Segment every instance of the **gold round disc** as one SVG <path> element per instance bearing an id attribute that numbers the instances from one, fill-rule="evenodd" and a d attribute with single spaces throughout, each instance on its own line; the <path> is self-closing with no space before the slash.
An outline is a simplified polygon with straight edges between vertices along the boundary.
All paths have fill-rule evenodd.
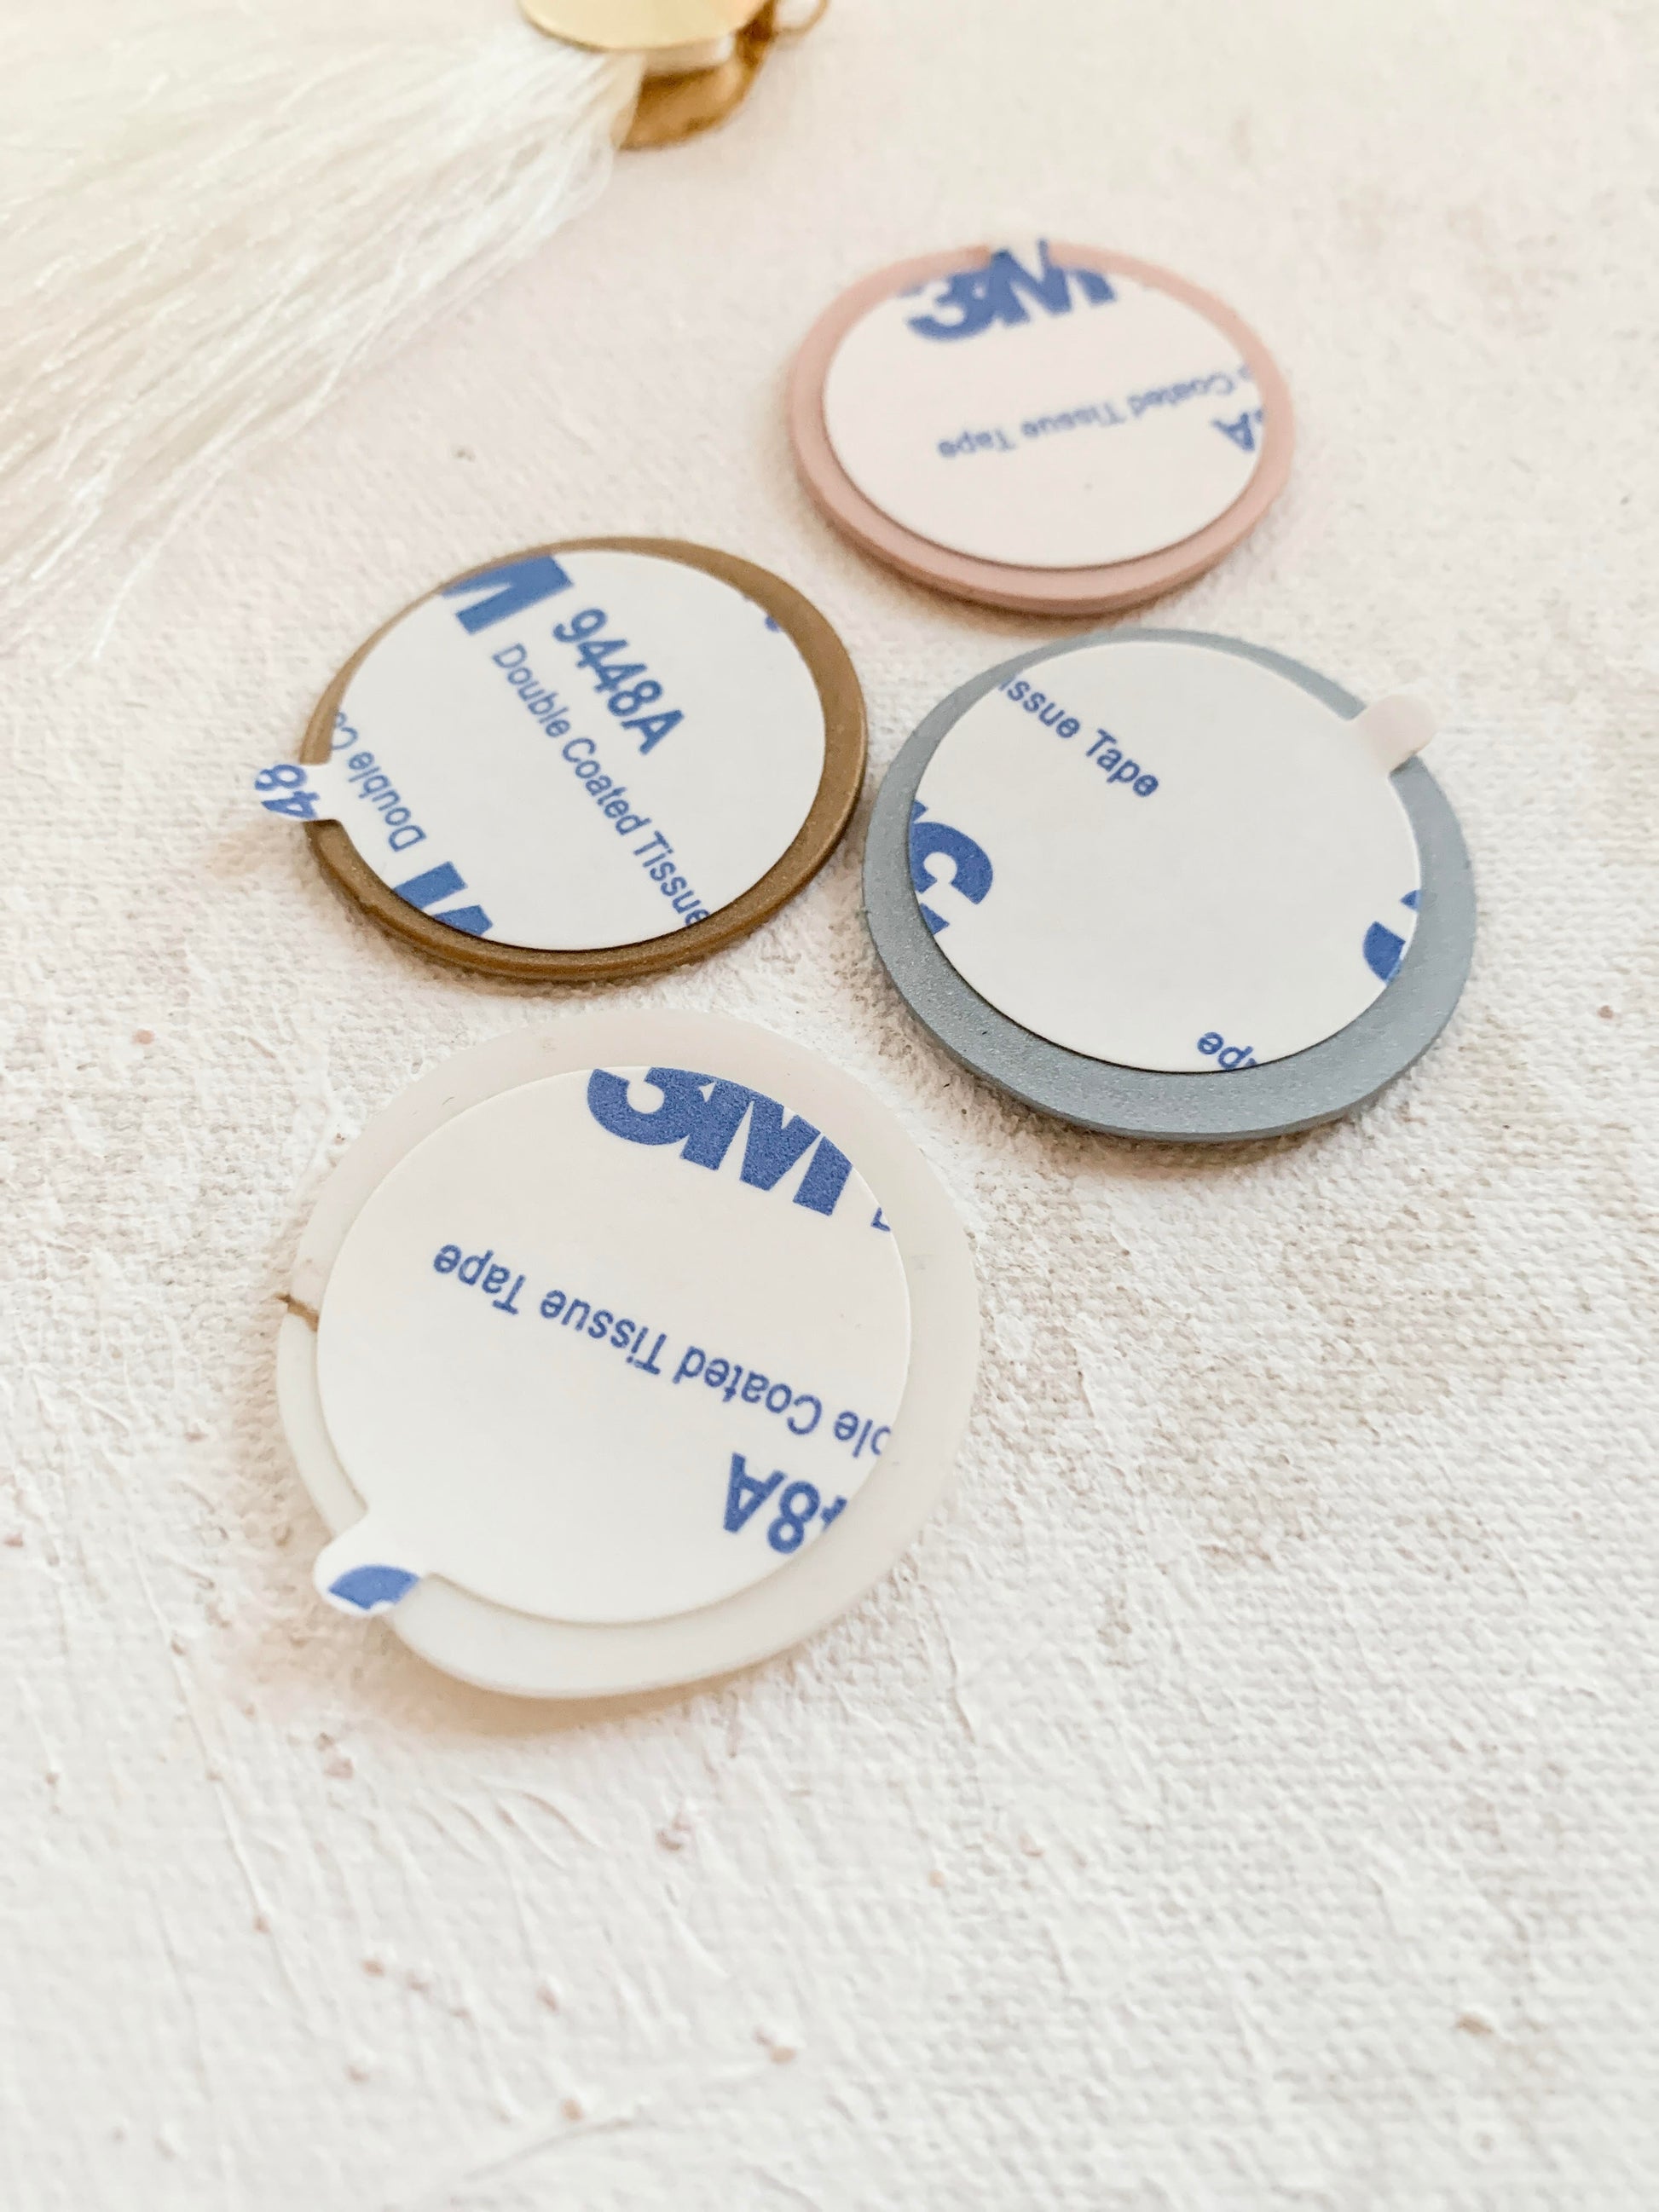
<path id="1" fill-rule="evenodd" d="M 605 52 L 653 52 L 723 38 L 738 31 L 757 14 L 763 0 L 520 0 L 521 12 L 538 30 L 575 44 Z"/>
<path id="2" fill-rule="evenodd" d="M 672 145 L 721 125 L 746 99 L 769 51 L 769 40 L 751 31 L 738 35 L 732 54 L 714 66 L 686 74 L 647 77 L 620 144 L 630 151 Z"/>
<path id="3" fill-rule="evenodd" d="M 330 758 L 337 713 L 352 677 L 374 647 L 417 606 L 468 579 L 538 556 L 605 550 L 678 562 L 708 574 L 763 607 L 796 646 L 817 690 L 824 720 L 824 763 L 812 805 L 790 847 L 757 883 L 705 919 L 658 938 L 626 945 L 564 951 L 515 945 L 453 930 L 399 898 L 356 853 L 343 826 L 335 822 L 307 823 L 304 830 L 324 871 L 344 893 L 394 935 L 449 964 L 517 981 L 573 984 L 640 977 L 699 959 L 738 939 L 762 924 L 805 887 L 831 856 L 845 831 L 861 791 L 866 758 L 866 719 L 861 688 L 847 650 L 825 617 L 802 594 L 770 572 L 737 556 L 679 540 L 592 536 L 528 548 L 476 564 L 404 606 L 363 643 L 328 685 L 310 719 L 298 757 L 307 765 Z"/>

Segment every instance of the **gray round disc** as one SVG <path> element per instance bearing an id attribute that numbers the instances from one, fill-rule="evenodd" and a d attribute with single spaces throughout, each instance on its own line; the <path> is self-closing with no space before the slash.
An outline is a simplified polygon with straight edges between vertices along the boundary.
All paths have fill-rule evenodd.
<path id="1" fill-rule="evenodd" d="M 1082 648 L 1144 637 L 1198 645 L 1255 661 L 1297 684 L 1348 719 L 1360 713 L 1363 702 L 1318 672 L 1273 651 L 1214 634 L 1125 626 L 1036 647 L 971 679 L 931 711 L 902 749 L 878 791 L 866 842 L 864 883 L 866 919 L 879 959 L 913 1013 L 954 1059 L 1024 1103 L 1087 1129 L 1115 1135 L 1188 1142 L 1237 1141 L 1292 1133 L 1337 1118 L 1365 1103 L 1423 1054 L 1447 1023 L 1461 994 L 1473 955 L 1476 909 L 1472 869 L 1458 823 L 1441 790 L 1419 758 L 1407 762 L 1392 778 L 1418 841 L 1424 878 L 1415 931 L 1397 975 L 1367 1011 L 1334 1036 L 1291 1057 L 1225 1072 L 1166 1074 L 1120 1066 L 1058 1046 L 1018 1025 L 974 992 L 937 945 L 922 917 L 910 876 L 908 846 L 912 805 L 927 763 L 954 725 L 980 698 L 1026 668 Z"/>

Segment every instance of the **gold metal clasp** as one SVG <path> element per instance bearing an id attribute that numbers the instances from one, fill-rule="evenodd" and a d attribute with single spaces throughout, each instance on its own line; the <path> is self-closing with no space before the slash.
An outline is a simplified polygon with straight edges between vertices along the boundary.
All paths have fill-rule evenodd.
<path id="1" fill-rule="evenodd" d="M 798 21 L 785 0 L 519 0 L 523 13 L 537 30 L 597 51 L 638 52 L 645 62 L 640 94 L 619 143 L 627 149 L 672 144 L 722 124 L 745 99 L 774 44 L 805 34 L 823 17 L 829 0 L 820 0 Z"/>

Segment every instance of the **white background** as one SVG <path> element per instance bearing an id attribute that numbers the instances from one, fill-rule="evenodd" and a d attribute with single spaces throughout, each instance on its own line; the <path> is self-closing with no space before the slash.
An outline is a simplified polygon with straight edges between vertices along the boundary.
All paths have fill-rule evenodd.
<path id="1" fill-rule="evenodd" d="M 1212 2212 L 1638 2212 L 1659 2172 L 1654 1504 L 1650 1106 L 1638 1080 L 1653 1015 L 1656 472 L 1650 387 L 1653 15 L 1634 0 L 1112 4 L 839 1 L 723 136 L 623 164 L 607 198 L 532 266 L 242 478 L 149 575 L 95 665 L 73 662 L 69 616 L 10 653 L 6 876 L 18 1000 L 6 1048 L 14 1454 L 0 1527 L 6 1698 L 0 1815 L 0 2201 L 12 2212 L 335 2209 Z M 718 961 L 629 991 L 538 997 L 424 964 L 349 908 L 246 790 L 373 624 L 437 579 L 511 548 L 585 531 L 688 533 L 778 568 L 842 627 L 870 691 L 877 766 L 949 687 L 1060 627 L 960 609 L 881 574 L 818 523 L 789 474 L 781 388 L 789 348 L 838 288 L 898 255 L 1016 227 L 1100 240 L 1186 272 L 1237 304 L 1289 372 L 1302 438 L 1291 489 L 1254 540 L 1157 617 L 1280 646 L 1365 695 L 1419 687 L 1443 714 L 1432 756 L 1474 851 L 1485 930 L 1462 1012 L 1427 1062 L 1353 1125 L 1231 1154 L 1137 1149 L 1073 1133 L 1000 1102 L 927 1044 L 881 981 L 858 916 L 857 839 L 785 915 Z M 453 1686 L 312 1594 L 318 1528 L 277 1439 L 270 1352 L 289 1255 L 329 1162 L 368 1115 L 450 1050 L 582 1003 L 633 1000 L 729 1011 L 828 1052 L 896 1106 L 953 1192 L 975 1235 L 988 1322 L 984 1381 L 953 1510 L 854 1617 L 798 1655 L 702 1692 L 600 1712 L 521 1707 Z"/>

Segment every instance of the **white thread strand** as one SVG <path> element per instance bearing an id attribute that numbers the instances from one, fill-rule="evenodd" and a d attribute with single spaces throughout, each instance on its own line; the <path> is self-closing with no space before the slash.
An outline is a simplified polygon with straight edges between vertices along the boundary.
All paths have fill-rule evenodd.
<path id="1" fill-rule="evenodd" d="M 12 0 L 0 77 L 0 586 L 13 624 L 115 551 L 142 558 L 246 449 L 295 428 L 316 412 L 345 373 L 507 269 L 597 195 L 607 177 L 614 131 L 640 82 L 635 58 L 592 54 L 544 37 L 487 0 L 283 0 L 280 9 L 221 0 Z"/>

